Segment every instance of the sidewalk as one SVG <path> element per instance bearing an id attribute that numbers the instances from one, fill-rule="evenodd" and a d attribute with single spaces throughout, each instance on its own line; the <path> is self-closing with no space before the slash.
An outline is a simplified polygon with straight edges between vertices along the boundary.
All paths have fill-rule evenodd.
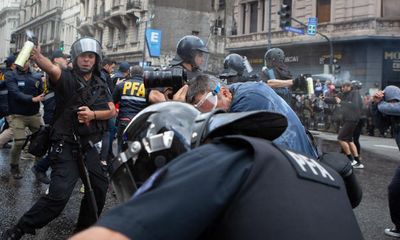
<path id="1" fill-rule="evenodd" d="M 386 158 L 396 161 L 400 162 L 400 153 L 396 143 L 393 138 L 371 137 L 372 136 L 361 135 L 360 137 L 361 151 L 367 151 L 382 155 Z M 310 131 L 314 137 L 329 141 L 337 141 L 337 134 L 328 132 L 314 131 Z"/>

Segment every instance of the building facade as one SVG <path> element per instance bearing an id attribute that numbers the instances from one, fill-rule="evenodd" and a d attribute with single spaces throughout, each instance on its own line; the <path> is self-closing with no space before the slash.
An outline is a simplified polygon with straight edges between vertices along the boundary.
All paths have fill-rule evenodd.
<path id="1" fill-rule="evenodd" d="M 359 80 L 366 86 L 365 90 L 377 84 L 382 87 L 391 84 L 400 85 L 400 11 L 397 0 L 276 0 L 271 0 L 271 47 L 281 47 L 285 52 L 286 56 L 285 60 L 294 75 L 305 73 L 316 74 L 326 72 L 328 60 L 331 55 L 329 45 L 325 38 L 319 35 L 313 36 L 298 34 L 282 30 L 279 25 L 279 11 L 283 2 L 291 7 L 291 16 L 303 23 L 307 23 L 308 17 L 318 17 L 318 31 L 328 37 L 333 43 L 333 56 L 336 62 L 336 77 L 337 81 L 352 80 Z M 268 47 L 269 25 L 269 0 L 234 0 L 232 34 L 227 37 L 226 49 L 231 52 L 246 55 L 256 69 L 260 69 L 263 64 L 263 57 Z M 300 24 L 292 21 L 292 27 L 307 30 Z"/>
<path id="2" fill-rule="evenodd" d="M 21 49 L 27 39 L 26 31 L 29 30 L 33 32 L 41 46 L 42 53 L 48 56 L 50 56 L 54 49 L 59 48 L 60 44 L 61 16 L 64 3 L 70 1 L 56 0 L 21 0 L 20 13 L 20 24 L 17 28 L 14 33 L 16 41 L 16 47 L 17 51 Z"/>
<path id="3" fill-rule="evenodd" d="M 20 0 L 2 0 L 0 3 L 0 43 L 0 63 L 3 63 L 6 58 L 15 51 L 15 43 L 13 38 L 12 40 L 12 32 L 16 29 L 19 24 L 19 12 Z"/>
<path id="4" fill-rule="evenodd" d="M 216 68 L 214 62 L 222 62 L 221 58 L 224 56 L 225 34 L 225 22 L 226 17 L 225 12 L 225 1 L 210 0 L 206 1 L 188 0 L 82 0 L 80 20 L 78 24 L 79 33 L 83 36 L 92 36 L 99 40 L 102 44 L 105 56 L 118 61 L 127 61 L 134 64 L 139 64 L 143 62 L 147 65 L 160 66 L 167 66 L 174 55 L 176 46 L 179 39 L 186 35 L 197 35 L 206 42 L 212 53 L 209 66 Z M 145 39 L 145 33 L 146 29 L 156 29 L 161 31 L 161 53 L 159 57 L 154 57 L 150 56 Z"/>
<path id="5" fill-rule="evenodd" d="M 80 12 L 81 4 L 80 0 L 64 0 L 62 7 L 61 21 L 60 26 L 60 41 L 59 48 L 64 50 L 65 53 L 69 53 L 71 48 L 72 43 L 80 37 L 80 35 L 78 31 L 77 24 L 80 20 Z"/>

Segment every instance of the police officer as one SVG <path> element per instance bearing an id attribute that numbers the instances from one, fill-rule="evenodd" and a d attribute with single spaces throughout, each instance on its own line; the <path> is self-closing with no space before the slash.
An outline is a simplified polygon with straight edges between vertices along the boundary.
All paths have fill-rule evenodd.
<path id="1" fill-rule="evenodd" d="M 44 95 L 42 87 L 42 81 L 41 79 L 42 75 L 38 73 L 32 73 L 30 70 L 30 64 L 28 60 L 22 69 L 16 69 L 6 73 L 6 83 L 8 91 L 8 101 L 10 117 L 9 118 L 10 122 L 9 123 L 13 133 L 13 145 L 10 154 L 10 159 L 11 173 L 14 179 L 21 179 L 22 177 L 19 167 L 19 162 L 23 146 L 26 139 L 26 135 L 25 128 L 29 128 L 31 132 L 36 132 L 43 124 L 43 120 L 39 112 L 40 102 L 44 100 Z"/>
<path id="2" fill-rule="evenodd" d="M 154 160 L 162 158 L 173 160 L 163 167 L 159 168 L 151 177 L 127 202 L 109 211 L 95 226 L 84 232 L 73 237 L 72 240 L 91 239 L 224 239 L 272 239 L 276 240 L 297 239 L 340 239 L 348 240 L 363 239 L 361 232 L 347 197 L 346 191 L 340 176 L 328 166 L 293 151 L 278 147 L 265 139 L 272 140 L 281 134 L 286 124 L 283 115 L 265 112 L 226 113 L 199 115 L 195 109 L 185 104 L 169 102 L 151 106 L 140 113 L 127 129 L 126 133 L 131 144 L 125 152 L 125 157 L 135 144 L 143 143 L 139 154 Z M 188 152 L 184 150 L 197 141 L 208 143 Z M 240 130 L 243 135 L 228 135 Z M 154 141 L 160 142 L 156 145 L 146 143 Z"/>
<path id="3" fill-rule="evenodd" d="M 293 79 L 292 75 L 289 70 L 287 65 L 284 63 L 285 55 L 282 49 L 278 48 L 271 48 L 266 52 L 264 56 L 265 66 L 263 69 L 263 77 L 266 77 L 266 81 L 268 84 L 268 80 L 275 79 L 281 81 L 277 81 L 275 86 L 272 86 L 277 94 L 281 96 L 289 105 L 291 100 L 291 95 L 288 87 L 292 84 L 288 81 L 286 82 L 285 80 Z"/>
<path id="4" fill-rule="evenodd" d="M 189 80 L 197 76 L 203 71 L 207 69 L 209 51 L 203 41 L 199 37 L 191 35 L 187 35 L 180 39 L 177 45 L 175 57 L 171 60 L 171 68 L 181 68 L 185 70 L 188 81 Z M 151 90 L 148 95 L 148 102 L 153 103 L 162 102 L 168 100 L 171 93 L 170 91 L 166 91 L 162 92 L 157 90 Z M 172 99 L 175 100 L 184 102 L 185 100 L 188 87 L 185 85 L 174 94 Z"/>
<path id="5" fill-rule="evenodd" d="M 15 63 L 16 58 L 13 54 L 7 57 L 7 59 L 3 62 L 6 64 L 6 68 L 2 71 L 2 79 L 0 82 L 0 115 L 5 117 L 7 124 L 10 122 L 8 101 L 8 91 L 5 79 L 6 75 L 6 73 L 14 70 L 15 66 L 14 61 Z M 13 139 L 13 134 L 11 128 L 8 127 L 8 128 L 3 131 L 0 135 L 0 148 L 11 148 L 11 146 L 7 143 Z"/>
<path id="6" fill-rule="evenodd" d="M 222 72 L 219 76 L 222 79 L 226 79 L 228 85 L 229 84 L 239 82 L 252 81 L 250 80 L 256 81 L 258 80 L 256 76 L 254 75 L 250 76 L 252 69 L 247 59 L 235 53 L 234 53 L 227 55 L 224 60 L 224 69 Z"/>
<path id="7" fill-rule="evenodd" d="M 218 76 L 222 79 L 226 79 L 228 84 L 239 82 L 254 81 L 258 81 L 262 80 L 258 75 L 254 73 L 252 68 L 246 57 L 242 57 L 241 55 L 233 53 L 228 55 L 224 60 L 224 71 Z M 265 81 L 271 88 L 277 89 L 285 87 L 291 87 L 294 89 L 300 88 L 301 89 L 306 89 L 307 85 L 306 81 L 303 75 L 301 75 L 294 79 L 285 80 L 275 79 L 270 79 Z"/>
<path id="8" fill-rule="evenodd" d="M 129 78 L 130 70 L 131 65 L 128 62 L 124 61 L 119 64 L 119 66 L 118 71 L 114 74 L 112 78 L 114 85 L 115 86 L 124 81 L 128 79 Z"/>
<path id="9" fill-rule="evenodd" d="M 96 221 L 104 205 L 108 184 L 107 178 L 101 167 L 97 146 L 107 125 L 107 120 L 115 115 L 115 108 L 106 84 L 100 78 L 101 47 L 99 42 L 91 37 L 77 39 L 71 46 L 71 56 L 73 63 L 73 69 L 62 70 L 57 66 L 53 65 L 50 61 L 40 53 L 40 47 L 34 48 L 32 57 L 37 63 L 49 76 L 56 94 L 56 102 L 55 121 L 51 138 L 51 147 L 49 152 L 52 170 L 49 191 L 48 195 L 41 197 L 32 208 L 23 215 L 15 226 L 3 233 L 2 239 L 20 239 L 25 233 L 35 234 L 35 230 L 46 225 L 60 214 L 69 200 L 77 180 L 80 176 L 85 185 L 85 194 L 82 200 L 79 216 L 75 231 L 81 230 L 88 227 Z"/>
<path id="10" fill-rule="evenodd" d="M 113 96 L 114 103 L 119 103 L 119 110 L 117 118 L 117 132 L 118 146 L 121 147 L 122 139 L 122 134 L 125 128 L 128 124 L 134 117 L 138 113 L 148 105 L 146 101 L 145 93 L 146 95 L 145 87 L 143 81 L 143 68 L 138 65 L 133 65 L 131 72 L 131 78 L 117 85 L 115 90 Z"/>

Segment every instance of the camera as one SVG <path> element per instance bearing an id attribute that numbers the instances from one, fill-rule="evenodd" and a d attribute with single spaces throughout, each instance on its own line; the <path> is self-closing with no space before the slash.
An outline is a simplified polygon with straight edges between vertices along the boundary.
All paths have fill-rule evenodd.
<path id="1" fill-rule="evenodd" d="M 186 82 L 187 80 L 187 75 L 186 71 L 182 68 L 170 68 L 172 69 L 164 70 L 159 70 L 145 71 L 144 74 L 144 84 L 146 89 L 167 88 L 172 88 L 173 94 L 177 92 Z"/>

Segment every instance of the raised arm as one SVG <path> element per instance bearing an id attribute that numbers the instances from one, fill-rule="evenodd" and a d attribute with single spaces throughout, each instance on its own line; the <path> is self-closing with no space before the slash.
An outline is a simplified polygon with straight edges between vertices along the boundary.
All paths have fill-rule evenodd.
<path id="1" fill-rule="evenodd" d="M 60 78 L 61 74 L 61 69 L 57 66 L 52 63 L 48 58 L 41 54 L 41 51 L 40 46 L 36 46 L 32 51 L 31 59 L 35 61 L 41 69 L 49 75 L 50 82 L 51 81 L 55 85 Z"/>

